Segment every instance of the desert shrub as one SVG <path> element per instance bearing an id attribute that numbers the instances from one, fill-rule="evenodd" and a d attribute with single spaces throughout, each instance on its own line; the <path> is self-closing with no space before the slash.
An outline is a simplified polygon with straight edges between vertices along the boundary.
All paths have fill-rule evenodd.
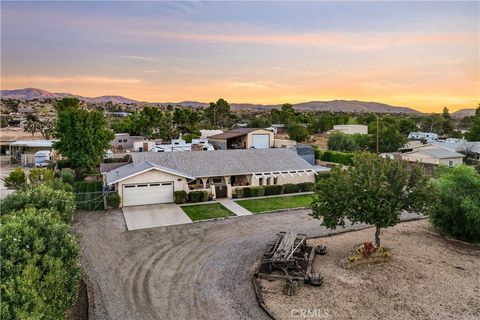
<path id="1" fill-rule="evenodd" d="M 244 196 L 244 188 L 237 188 L 235 191 L 236 194 L 238 198 L 243 198 Z"/>
<path id="2" fill-rule="evenodd" d="M 174 194 L 174 202 L 177 204 L 182 204 L 186 202 L 187 200 L 187 195 L 186 191 L 182 190 L 180 191 L 175 191 Z"/>
<path id="3" fill-rule="evenodd" d="M 57 161 L 57 166 L 59 170 L 61 170 L 65 168 L 71 168 L 72 166 L 71 162 L 68 160 L 66 159 L 62 159 Z"/>
<path id="4" fill-rule="evenodd" d="M 75 197 L 73 193 L 62 190 L 56 190 L 44 184 L 41 184 L 36 186 L 17 191 L 9 195 L 0 202 L 0 210 L 1 216 L 12 212 L 22 210 L 26 208 L 45 209 L 55 209 L 62 221 L 69 224 L 72 220 L 75 207 Z"/>
<path id="5" fill-rule="evenodd" d="M 326 151 L 324 152 L 323 152 L 321 160 L 324 161 L 338 163 L 346 165 L 352 165 L 353 163 L 353 159 L 355 155 L 355 153 L 349 153 L 333 151 Z"/>
<path id="6" fill-rule="evenodd" d="M 430 214 L 430 220 L 434 226 L 444 233 L 461 240 L 472 242 L 480 242 L 480 175 L 472 168 L 464 165 L 460 165 L 453 168 L 446 168 L 440 167 L 437 173 L 437 180 L 433 182 L 438 198 L 434 203 L 433 209 Z"/>
<path id="7" fill-rule="evenodd" d="M 284 193 L 286 194 L 290 193 L 294 193 L 298 192 L 299 188 L 298 185 L 294 184 L 285 184 L 284 187 Z"/>
<path id="8" fill-rule="evenodd" d="M 16 169 L 9 173 L 9 175 L 4 178 L 5 187 L 16 190 L 23 188 L 26 184 L 27 182 L 27 178 L 25 173 L 23 169 L 21 168 L 16 168 Z"/>
<path id="9" fill-rule="evenodd" d="M 119 195 L 117 192 L 113 192 L 108 194 L 107 193 L 106 200 L 108 207 L 113 208 L 118 208 L 120 205 L 121 200 Z"/>
<path id="10" fill-rule="evenodd" d="M 73 185 L 75 181 L 75 172 L 73 169 L 67 168 L 65 168 L 61 170 L 60 175 L 62 181 L 71 185 Z"/>
<path id="11" fill-rule="evenodd" d="M 42 182 L 49 181 L 54 179 L 54 171 L 48 168 L 35 168 L 31 170 L 30 169 L 29 177 L 30 183 L 35 184 Z"/>
<path id="12" fill-rule="evenodd" d="M 283 185 L 269 185 L 264 187 L 264 194 L 265 196 L 282 194 L 283 192 Z"/>
<path id="13" fill-rule="evenodd" d="M 208 192 L 206 191 L 192 191 L 190 192 L 189 193 L 189 201 L 194 203 L 199 202 L 203 202 L 208 200 Z"/>
<path id="14" fill-rule="evenodd" d="M 14 211 L 2 218 L 2 223 L 0 227 L 0 236 L 2 240 L 2 253 L 0 257 L 0 271 L 2 278 L 0 286 L 2 294 L 0 317 L 5 320 L 16 319 L 64 319 L 66 311 L 76 299 L 80 279 L 79 250 L 76 239 L 70 232 L 70 227 L 58 219 L 57 212 L 52 209 L 45 209 L 39 210 L 31 208 L 20 211 Z"/>
<path id="15" fill-rule="evenodd" d="M 62 190 L 64 191 L 73 193 L 74 191 L 73 186 L 70 184 L 66 183 L 60 179 L 59 178 L 55 178 L 55 179 L 48 181 L 42 183 L 42 184 L 55 190 Z"/>
<path id="16" fill-rule="evenodd" d="M 303 182 L 305 183 L 300 183 L 298 184 L 298 188 L 300 192 L 304 192 L 313 191 L 315 187 L 315 183 L 311 182 Z"/>
<path id="17" fill-rule="evenodd" d="M 355 151 L 359 150 L 359 147 L 356 142 L 354 138 L 350 135 L 340 132 L 334 132 L 329 135 L 327 144 L 329 150 L 343 151 L 348 152 Z"/>

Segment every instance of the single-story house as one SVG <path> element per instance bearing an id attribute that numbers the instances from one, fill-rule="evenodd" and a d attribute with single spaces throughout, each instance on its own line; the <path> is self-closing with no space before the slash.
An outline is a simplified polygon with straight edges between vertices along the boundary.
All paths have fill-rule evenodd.
<path id="1" fill-rule="evenodd" d="M 114 152 L 118 153 L 122 153 L 126 151 L 127 150 L 133 150 L 134 148 L 134 143 L 139 141 L 141 145 L 145 139 L 145 137 L 141 136 L 131 136 L 130 134 L 126 133 L 117 133 L 116 135 L 115 133 L 115 138 L 111 141 L 110 145 Z"/>
<path id="2" fill-rule="evenodd" d="M 285 148 L 273 149 L 220 150 L 205 152 L 179 152 L 159 153 L 153 152 L 131 153 L 132 163 L 110 171 L 104 175 L 104 182 L 106 186 L 120 195 L 122 206 L 144 205 L 148 204 L 169 203 L 174 201 L 174 192 L 183 190 L 188 192 L 195 190 L 205 190 L 215 198 L 232 197 L 238 188 L 249 186 L 281 185 L 291 183 L 314 182 L 316 171 L 325 171 L 312 166 L 299 156 L 295 151 Z"/>
<path id="3" fill-rule="evenodd" d="M 21 140 L 13 142 L 9 145 L 9 153 L 11 157 L 11 163 L 19 163 L 23 166 L 31 166 L 35 165 L 35 153 L 39 151 L 50 151 L 51 160 L 57 160 L 59 156 L 53 148 L 53 143 L 58 140 Z"/>
<path id="4" fill-rule="evenodd" d="M 442 165 L 446 165 L 452 167 L 462 163 L 463 161 L 464 155 L 448 149 L 430 144 L 426 144 L 426 145 L 416 148 L 409 152 L 403 153 L 401 155 L 402 159 L 412 162 L 420 162 L 425 164 Z"/>
<path id="5" fill-rule="evenodd" d="M 339 132 L 347 134 L 368 134 L 368 126 L 364 125 L 334 125 L 333 132 Z"/>
<path id="6" fill-rule="evenodd" d="M 213 145 L 217 149 L 223 150 L 234 149 L 248 149 L 252 148 L 259 149 L 272 148 L 274 143 L 274 133 L 265 129 L 255 128 L 239 128 L 227 131 L 220 134 L 214 135 L 208 137 L 208 142 Z"/>
<path id="7" fill-rule="evenodd" d="M 455 152 L 472 155 L 478 159 L 480 159 L 480 141 L 467 141 L 459 139 L 448 139 L 445 141 L 435 141 L 430 144 L 440 147 L 442 147 Z"/>

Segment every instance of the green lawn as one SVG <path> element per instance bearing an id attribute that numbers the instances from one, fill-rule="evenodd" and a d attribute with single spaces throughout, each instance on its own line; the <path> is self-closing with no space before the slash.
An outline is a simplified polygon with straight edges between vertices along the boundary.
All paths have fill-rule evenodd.
<path id="1" fill-rule="evenodd" d="M 182 210 L 194 221 L 204 220 L 207 219 L 220 218 L 225 217 L 234 216 L 234 214 L 222 205 L 219 203 L 214 203 L 212 204 L 204 204 L 181 206 Z"/>
<path id="2" fill-rule="evenodd" d="M 306 195 L 288 196 L 266 198 L 256 199 L 254 198 L 246 200 L 241 200 L 237 201 L 238 204 L 245 208 L 253 213 L 261 213 L 275 210 L 293 208 L 301 207 L 305 207 L 309 206 L 312 202 L 312 197 L 311 193 Z"/>

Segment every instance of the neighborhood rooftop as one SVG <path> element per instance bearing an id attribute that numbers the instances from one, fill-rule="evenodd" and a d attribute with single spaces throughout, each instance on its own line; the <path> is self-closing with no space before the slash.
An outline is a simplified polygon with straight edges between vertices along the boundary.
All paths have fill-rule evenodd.
<path id="1" fill-rule="evenodd" d="M 294 151 L 284 148 L 276 149 L 254 149 L 232 150 L 221 150 L 206 152 L 175 152 L 165 153 L 145 152 L 131 153 L 133 163 L 109 172 L 107 175 L 107 183 L 110 184 L 127 177 L 150 169 L 154 167 L 160 170 L 164 170 L 187 178 L 239 175 L 253 173 L 264 173 L 288 171 L 315 171 L 315 168 L 300 157 Z"/>
<path id="2" fill-rule="evenodd" d="M 13 142 L 9 145 L 12 146 L 32 147 L 46 147 L 50 148 L 54 145 L 52 144 L 58 140 L 19 140 L 14 142 Z"/>
<path id="3" fill-rule="evenodd" d="M 217 140 L 229 139 L 238 137 L 243 136 L 251 132 L 258 130 L 261 130 L 258 128 L 239 128 L 231 130 L 218 134 L 207 137 L 210 139 L 219 139 Z"/>
<path id="4" fill-rule="evenodd" d="M 411 153 L 418 152 L 430 155 L 440 159 L 463 157 L 465 156 L 461 154 L 441 147 L 433 149 L 427 149 L 419 148 L 412 151 L 407 153 Z"/>

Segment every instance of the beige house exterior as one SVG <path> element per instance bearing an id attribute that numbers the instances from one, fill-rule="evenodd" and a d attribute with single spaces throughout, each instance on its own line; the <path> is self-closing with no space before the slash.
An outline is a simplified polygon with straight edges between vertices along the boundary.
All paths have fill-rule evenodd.
<path id="1" fill-rule="evenodd" d="M 445 148 L 429 144 L 416 148 L 411 151 L 401 154 L 402 159 L 411 162 L 420 162 L 426 164 L 441 165 L 445 165 L 451 167 L 455 166 L 459 164 L 463 163 L 464 155 L 450 150 Z"/>
<path id="2" fill-rule="evenodd" d="M 291 150 L 283 148 L 282 149 L 244 150 L 221 150 L 206 152 L 185 152 L 163 153 L 146 152 L 142 153 L 132 153 L 132 163 L 108 172 L 104 176 L 105 185 L 119 194 L 122 206 L 173 202 L 173 195 L 175 191 L 183 191 L 188 192 L 200 190 L 206 191 L 214 198 L 232 198 L 238 189 L 253 186 L 281 185 L 291 183 L 315 182 L 316 169 Z"/>
<path id="3" fill-rule="evenodd" d="M 208 137 L 208 142 L 213 145 L 217 149 L 223 150 L 232 149 L 249 149 L 253 148 L 258 149 L 272 148 L 274 145 L 274 133 L 268 130 L 256 128 L 239 128 L 227 131 L 220 134 L 214 135 Z"/>

